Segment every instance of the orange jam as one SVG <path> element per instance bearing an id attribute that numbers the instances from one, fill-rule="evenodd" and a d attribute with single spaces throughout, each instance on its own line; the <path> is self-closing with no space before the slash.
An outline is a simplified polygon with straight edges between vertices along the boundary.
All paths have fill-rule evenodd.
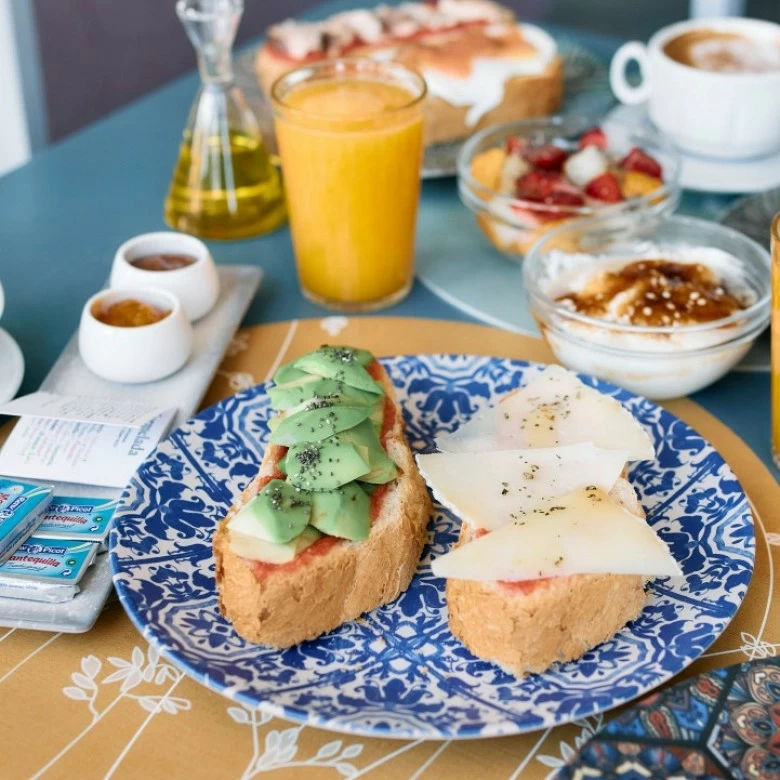
<path id="1" fill-rule="evenodd" d="M 690 325 L 723 319 L 746 307 L 744 302 L 729 292 L 711 269 L 699 263 L 682 263 L 661 259 L 649 259 L 632 262 L 615 271 L 597 273 L 580 292 L 561 295 L 556 300 L 563 303 L 572 310 L 591 317 L 648 326 Z"/>
<path id="2" fill-rule="evenodd" d="M 160 321 L 169 315 L 171 311 L 162 309 L 145 302 L 134 299 L 125 299 L 104 307 L 99 303 L 93 307 L 92 314 L 99 321 L 110 326 L 123 327 L 139 327 L 153 324 Z"/>

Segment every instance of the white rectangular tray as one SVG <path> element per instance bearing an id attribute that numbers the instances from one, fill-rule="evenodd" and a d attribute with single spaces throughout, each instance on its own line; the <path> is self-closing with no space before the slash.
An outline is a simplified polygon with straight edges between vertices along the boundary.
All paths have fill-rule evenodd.
<path id="1" fill-rule="evenodd" d="M 218 270 L 220 281 L 220 295 L 214 309 L 194 326 L 194 347 L 192 357 L 180 371 L 170 377 L 156 382 L 137 385 L 123 385 L 102 380 L 87 369 L 79 355 L 77 333 L 73 336 L 39 389 L 51 392 L 118 399 L 131 399 L 166 407 L 177 406 L 177 411 L 172 424 L 176 428 L 196 411 L 219 365 L 230 340 L 240 324 L 260 284 L 263 273 L 261 268 L 244 265 L 219 265 Z M 58 605 L 19 599 L 0 598 L 0 627 L 13 627 L 69 633 L 80 633 L 90 630 L 113 589 L 108 554 L 101 554 L 81 582 L 82 591 L 72 600 Z M 56 493 L 77 496 L 118 497 L 122 491 L 85 485 L 55 483 Z"/>

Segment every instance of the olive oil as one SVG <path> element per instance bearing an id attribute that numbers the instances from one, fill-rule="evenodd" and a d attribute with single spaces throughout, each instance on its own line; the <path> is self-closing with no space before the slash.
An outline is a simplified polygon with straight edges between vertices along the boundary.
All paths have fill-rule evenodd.
<path id="1" fill-rule="evenodd" d="M 286 213 L 280 173 L 270 160 L 255 117 L 233 77 L 231 48 L 243 9 L 243 0 L 179 0 L 175 9 L 196 51 L 202 83 L 188 118 L 164 209 L 165 220 L 172 228 L 209 239 L 237 239 L 260 235 L 275 229 L 285 221 Z"/>
<path id="2" fill-rule="evenodd" d="M 283 193 L 279 172 L 271 162 L 262 141 L 243 133 L 231 131 L 225 144 L 221 136 L 193 137 L 193 132 L 185 131 L 165 207 L 165 220 L 174 229 L 211 239 L 234 239 L 260 235 L 274 230 L 284 222 L 286 217 Z"/>

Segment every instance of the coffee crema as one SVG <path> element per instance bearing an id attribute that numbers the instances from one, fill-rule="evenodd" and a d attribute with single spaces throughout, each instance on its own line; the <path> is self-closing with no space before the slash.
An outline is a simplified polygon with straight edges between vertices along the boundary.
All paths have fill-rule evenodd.
<path id="1" fill-rule="evenodd" d="M 143 256 L 129 261 L 130 265 L 142 270 L 153 271 L 168 271 L 177 270 L 194 264 L 198 260 L 194 257 L 189 255 L 179 254 L 164 254 L 162 253 Z"/>
<path id="2" fill-rule="evenodd" d="M 669 40 L 663 47 L 664 53 L 671 59 L 681 64 L 701 70 L 724 73 L 759 73 L 780 70 L 780 39 L 774 42 L 750 37 L 739 33 L 709 29 L 695 29 L 683 33 Z"/>

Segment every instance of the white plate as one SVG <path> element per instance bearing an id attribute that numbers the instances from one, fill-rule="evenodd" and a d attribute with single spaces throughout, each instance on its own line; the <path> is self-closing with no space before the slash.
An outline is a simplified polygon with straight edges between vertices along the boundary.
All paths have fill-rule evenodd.
<path id="1" fill-rule="evenodd" d="M 706 157 L 701 157 L 679 150 L 681 157 L 680 183 L 682 188 L 714 193 L 729 194 L 758 192 L 780 185 L 780 152 L 761 158 L 725 161 Z M 653 127 L 644 105 L 634 106 L 619 105 L 607 115 L 604 124 L 607 125 L 611 120 Z"/>
<path id="2" fill-rule="evenodd" d="M 0 327 L 0 403 L 5 403 L 13 398 L 20 387 L 24 374 L 25 367 L 23 355 L 17 343 L 8 332 Z"/>

